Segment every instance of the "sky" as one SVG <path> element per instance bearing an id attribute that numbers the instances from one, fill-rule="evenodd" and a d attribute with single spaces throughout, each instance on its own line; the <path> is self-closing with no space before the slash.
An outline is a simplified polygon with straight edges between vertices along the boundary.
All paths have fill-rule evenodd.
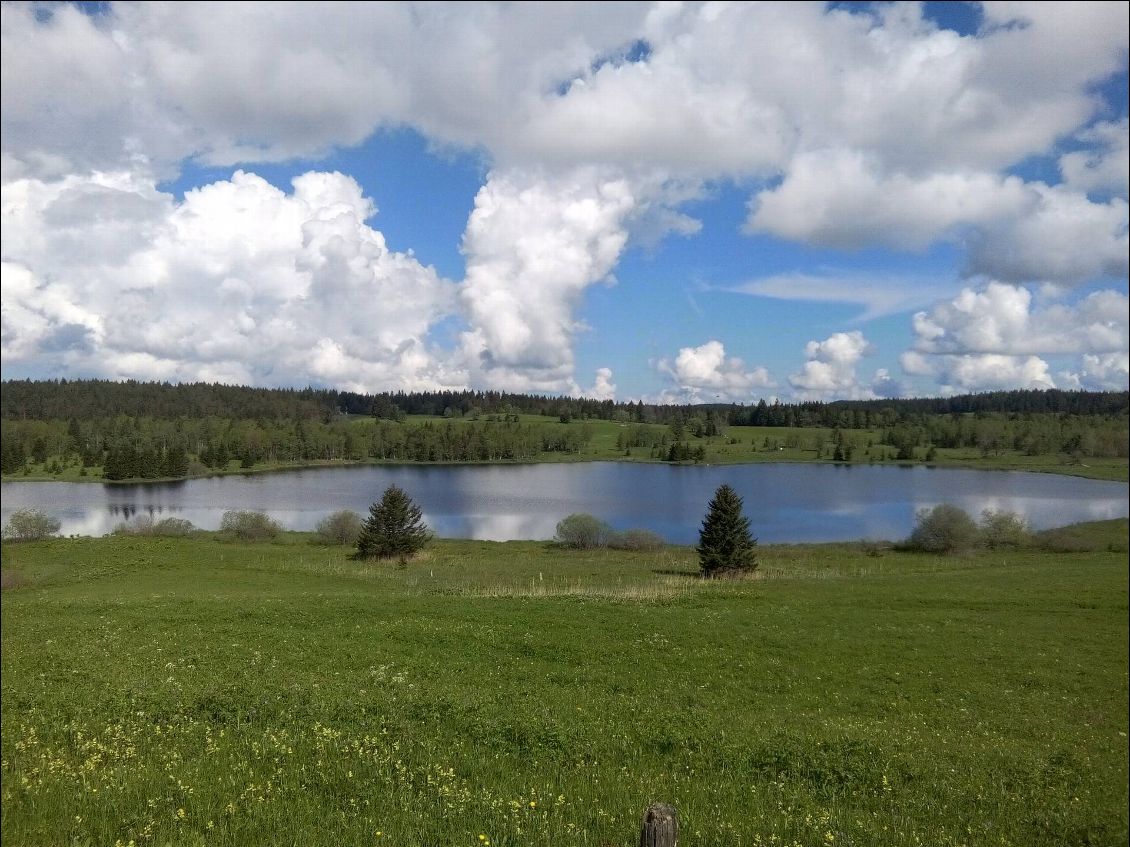
<path id="1" fill-rule="evenodd" d="M 103 378 L 331 388 L 365 392 L 473 388 L 656 402 L 759 402 L 940 395 L 1015 388 L 1126 390 L 1129 384 L 1127 2 L 850 3 L 150 3 L 2 4 L 0 147 L 2 378 Z"/>

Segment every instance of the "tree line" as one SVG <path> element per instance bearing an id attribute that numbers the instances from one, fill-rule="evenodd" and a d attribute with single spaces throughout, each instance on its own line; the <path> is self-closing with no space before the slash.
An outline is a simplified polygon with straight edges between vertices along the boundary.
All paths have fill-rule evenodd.
<path id="1" fill-rule="evenodd" d="M 327 423 L 304 420 L 245 420 L 211 417 L 196 420 L 180 418 L 173 419 L 119 416 L 89 420 L 4 420 L 0 426 L 0 464 L 5 474 L 17 473 L 30 461 L 57 472 L 49 463 L 101 469 L 101 476 L 107 480 L 181 478 L 229 468 L 235 461 L 245 470 L 264 465 L 345 461 L 469 462 L 530 461 L 545 453 L 578 453 L 592 440 L 591 426 L 564 427 L 511 421 L 441 422 L 428 421 L 407 425 L 387 421 L 338 419 Z"/>
<path id="2" fill-rule="evenodd" d="M 713 416 L 728 426 L 816 427 L 866 429 L 921 422 L 936 416 L 1037 415 L 1126 417 L 1130 411 L 1130 392 L 1063 391 L 1058 389 L 1001 391 L 940 398 L 881 399 L 860 401 L 736 404 L 666 405 L 491 391 L 445 391 L 360 393 L 314 388 L 257 388 L 216 384 L 89 380 L 10 380 L 0 382 L 0 416 L 9 420 L 93 419 L 118 417 L 173 419 L 229 418 L 237 420 L 276 419 L 330 422 L 340 414 L 367 415 L 392 421 L 415 415 L 476 419 L 492 415 L 535 414 L 567 420 L 593 419 L 666 424 Z"/>
<path id="3" fill-rule="evenodd" d="M 723 440 L 729 427 L 777 427 L 788 432 L 766 432 L 762 449 L 814 449 L 817 460 L 930 460 L 940 448 L 971 448 L 987 458 L 1014 451 L 1030 456 L 1055 455 L 1126 458 L 1128 450 L 1127 393 L 1023 391 L 940 399 L 787 404 L 664 406 L 486 392 L 432 392 L 361 395 L 317 389 L 256 389 L 217 385 L 58 380 L 1 382 L 0 467 L 8 475 L 34 464 L 53 474 L 75 465 L 110 480 L 181 478 L 223 469 L 340 461 L 474 462 L 529 461 L 552 453 L 579 454 L 594 435 L 587 420 L 619 420 L 616 448 L 620 455 L 664 461 L 705 461 L 707 443 Z M 524 422 L 520 415 L 536 412 L 570 425 Z M 434 414 L 443 418 L 405 422 L 408 415 Z"/>

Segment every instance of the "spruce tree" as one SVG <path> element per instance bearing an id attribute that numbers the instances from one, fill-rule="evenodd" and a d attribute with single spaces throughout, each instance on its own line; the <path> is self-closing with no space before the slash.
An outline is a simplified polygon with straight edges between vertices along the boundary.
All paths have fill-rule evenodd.
<path id="1" fill-rule="evenodd" d="M 754 570 L 758 564 L 755 551 L 756 539 L 750 534 L 750 521 L 742 514 L 743 504 L 742 498 L 728 484 L 723 484 L 717 490 L 709 505 L 707 514 L 703 521 L 698 549 L 702 577 L 709 578 Z"/>
<path id="2" fill-rule="evenodd" d="M 422 520 L 422 511 L 404 491 L 395 485 L 391 485 L 385 491 L 380 502 L 371 504 L 369 515 L 362 528 L 355 557 L 357 559 L 394 557 L 405 560 L 421 549 L 431 539 L 431 533 Z"/>

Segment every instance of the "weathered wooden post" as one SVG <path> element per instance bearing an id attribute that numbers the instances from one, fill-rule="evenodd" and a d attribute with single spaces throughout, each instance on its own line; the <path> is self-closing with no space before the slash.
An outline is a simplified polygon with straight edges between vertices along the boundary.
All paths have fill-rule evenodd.
<path id="1" fill-rule="evenodd" d="M 677 814 L 673 806 L 661 803 L 653 803 L 645 810 L 642 821 L 640 837 L 640 847 L 676 847 L 678 834 Z"/>

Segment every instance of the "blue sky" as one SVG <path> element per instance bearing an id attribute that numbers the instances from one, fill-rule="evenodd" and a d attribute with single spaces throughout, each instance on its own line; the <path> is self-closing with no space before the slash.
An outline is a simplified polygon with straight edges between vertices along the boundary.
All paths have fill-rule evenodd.
<path id="1" fill-rule="evenodd" d="M 300 4 L 281 13 L 258 4 L 3 6 L 3 376 L 202 380 L 271 385 L 324 385 L 366 391 L 472 387 L 681 402 L 931 395 L 1018 387 L 1127 388 L 1127 4 L 553 4 L 358 4 L 327 10 Z"/>

